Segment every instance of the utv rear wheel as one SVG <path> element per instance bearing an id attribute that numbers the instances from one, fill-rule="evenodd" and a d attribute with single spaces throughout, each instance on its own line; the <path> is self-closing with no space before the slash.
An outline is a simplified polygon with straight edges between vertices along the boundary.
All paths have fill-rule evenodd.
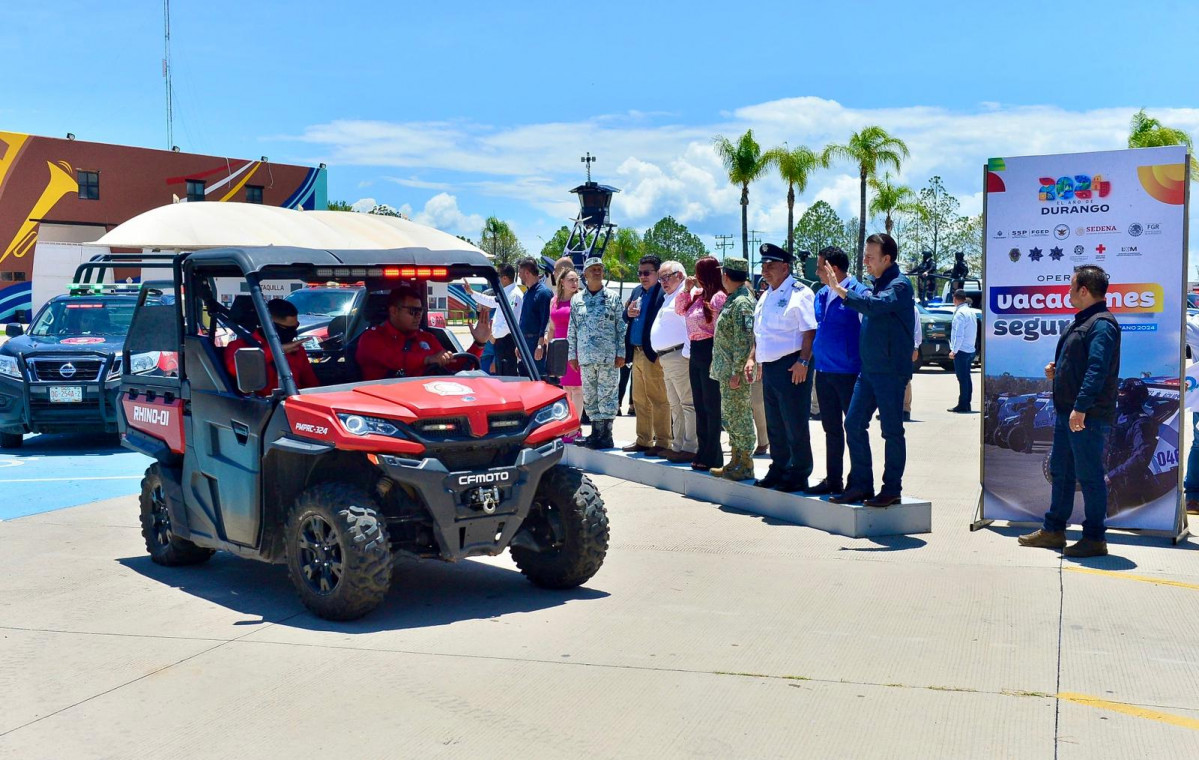
<path id="1" fill-rule="evenodd" d="M 342 483 L 325 483 L 308 489 L 300 495 L 290 513 L 285 526 L 286 557 L 289 575 L 304 605 L 316 615 L 325 619 L 346 621 L 359 618 L 370 612 L 384 600 L 390 585 L 392 569 L 392 555 L 385 521 L 373 499 L 360 489 Z"/>
<path id="2" fill-rule="evenodd" d="M 157 462 L 148 468 L 143 479 L 140 500 L 140 517 L 143 536 L 147 550 L 153 562 L 166 566 L 179 566 L 203 563 L 214 554 L 214 550 L 198 547 L 193 543 L 174 534 L 166 499 L 162 472 Z"/>
<path id="3" fill-rule="evenodd" d="M 0 433 L 0 448 L 20 448 L 23 442 L 23 435 L 11 433 Z"/>
<path id="4" fill-rule="evenodd" d="M 550 469 L 541 480 L 529 514 L 522 526 L 544 550 L 513 546 L 510 550 L 517 567 L 534 584 L 544 588 L 565 589 L 576 587 L 590 579 L 602 566 L 608 546 L 609 533 L 607 516 L 601 497 L 591 481 L 577 469 L 559 465 Z"/>

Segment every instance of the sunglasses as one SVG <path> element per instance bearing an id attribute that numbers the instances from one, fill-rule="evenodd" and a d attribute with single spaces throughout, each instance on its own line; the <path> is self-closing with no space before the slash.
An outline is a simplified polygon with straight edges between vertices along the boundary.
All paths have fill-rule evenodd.
<path id="1" fill-rule="evenodd" d="M 425 311 L 424 307 L 398 306 L 397 308 L 403 311 L 407 312 L 414 317 L 418 317 Z"/>
<path id="2" fill-rule="evenodd" d="M 638 270 L 638 277 L 647 277 L 656 273 L 654 270 Z"/>

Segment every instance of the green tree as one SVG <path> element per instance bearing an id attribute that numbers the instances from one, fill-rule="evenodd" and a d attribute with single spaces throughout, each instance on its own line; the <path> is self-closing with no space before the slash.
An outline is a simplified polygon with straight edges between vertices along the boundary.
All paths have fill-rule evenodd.
<path id="1" fill-rule="evenodd" d="M 404 217 L 401 212 L 386 204 L 377 204 L 369 211 L 367 213 L 375 215 L 395 217 Z"/>
<path id="2" fill-rule="evenodd" d="M 690 232 L 686 226 L 678 222 L 671 216 L 667 216 L 657 222 L 645 232 L 642 238 L 644 253 L 656 255 L 663 260 L 674 260 L 680 262 L 687 272 L 693 272 L 696 260 L 708 254 L 707 248 L 698 236 Z"/>
<path id="3" fill-rule="evenodd" d="M 797 188 L 800 195 L 805 191 L 811 174 L 819 167 L 826 165 L 820 156 L 807 147 L 802 145 L 794 149 L 779 147 L 767 151 L 764 158 L 768 165 L 774 166 L 788 187 L 787 200 L 788 215 L 787 226 L 788 231 L 787 250 L 794 254 L 794 220 L 793 211 Z"/>
<path id="4" fill-rule="evenodd" d="M 714 139 L 714 147 L 726 170 L 731 184 L 741 186 L 741 208 L 743 255 L 748 261 L 749 255 L 747 208 L 749 203 L 749 184 L 761 177 L 767 167 L 760 146 L 755 140 L 751 129 L 746 131 L 735 144 L 724 137 L 717 135 Z"/>
<path id="5" fill-rule="evenodd" d="M 951 263 L 950 249 L 946 245 L 947 237 L 951 235 L 953 226 L 958 222 L 960 202 L 957 198 L 947 192 L 940 177 L 933 176 L 926 187 L 920 190 L 914 202 L 914 212 L 908 222 L 901 227 L 903 231 L 900 239 L 904 244 L 903 249 L 913 261 L 920 261 L 923 250 L 931 250 L 939 272 L 943 266 Z"/>
<path id="6" fill-rule="evenodd" d="M 353 211 L 352 205 L 345 201 L 336 200 L 327 202 L 327 209 L 334 211 L 344 211 L 348 212 Z"/>
<path id="7" fill-rule="evenodd" d="M 873 215 L 884 214 L 885 218 L 884 224 L 886 233 L 892 236 L 894 225 L 893 215 L 897 213 L 920 213 L 921 209 L 915 202 L 917 198 L 916 194 L 909 186 L 892 184 L 890 174 L 886 173 L 882 182 L 875 178 L 869 179 L 869 185 L 874 194 L 869 205 L 869 213 Z"/>
<path id="8" fill-rule="evenodd" d="M 493 264 L 497 266 L 508 263 L 514 264 L 526 255 L 526 251 L 508 224 L 491 215 L 486 220 L 481 231 L 479 247 L 491 255 Z"/>
<path id="9" fill-rule="evenodd" d="M 553 234 L 549 240 L 545 242 L 541 251 L 541 255 L 554 260 L 561 258 L 571 235 L 571 229 L 563 225 Z"/>
<path id="10" fill-rule="evenodd" d="M 854 235 L 845 235 L 846 222 L 842 220 L 830 204 L 822 200 L 809 207 L 801 216 L 794 228 L 792 236 L 796 250 L 809 252 L 814 257 L 822 249 L 832 244 L 845 250 L 851 247 Z M 856 220 L 853 223 L 856 228 Z"/>
<path id="11" fill-rule="evenodd" d="M 1192 156 L 1191 172 L 1193 181 L 1199 181 L 1199 158 L 1194 156 L 1193 144 L 1190 135 L 1183 130 L 1165 126 L 1158 119 L 1148 116 L 1143 108 L 1132 116 L 1128 141 L 1128 148 L 1160 147 L 1178 145 L 1185 145 Z"/>
<path id="12" fill-rule="evenodd" d="M 643 254 L 644 247 L 641 235 L 635 230 L 628 228 L 618 228 L 613 235 L 606 248 L 603 257 L 606 272 L 610 280 L 617 280 L 620 284 L 620 292 L 623 296 L 624 283 L 633 278 L 639 261 Z"/>
<path id="13" fill-rule="evenodd" d="M 897 173 L 900 169 L 902 160 L 910 155 L 906 144 L 901 140 L 892 136 L 879 126 L 868 126 L 851 135 L 846 144 L 831 144 L 824 149 L 822 159 L 826 165 L 837 159 L 850 161 L 858 168 L 860 182 L 860 207 L 858 239 L 855 254 L 855 272 L 860 278 L 862 269 L 862 257 L 865 241 L 867 206 L 867 183 L 869 178 L 875 176 L 879 169 L 891 166 Z"/>

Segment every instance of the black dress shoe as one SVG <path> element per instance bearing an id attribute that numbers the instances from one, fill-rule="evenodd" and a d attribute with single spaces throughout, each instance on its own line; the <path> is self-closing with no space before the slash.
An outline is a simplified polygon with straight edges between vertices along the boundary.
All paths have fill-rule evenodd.
<path id="1" fill-rule="evenodd" d="M 841 495 L 832 497 L 829 500 L 830 503 L 839 504 L 852 504 L 865 502 L 874 498 L 872 493 L 864 491 L 852 491 L 843 493 Z"/>
<path id="2" fill-rule="evenodd" d="M 948 412 L 955 413 L 970 413 L 971 410 L 968 408 L 955 407 L 947 409 Z"/>
<path id="3" fill-rule="evenodd" d="M 844 487 L 840 481 L 833 481 L 831 484 L 826 478 L 810 488 L 805 492 L 809 495 L 841 494 L 844 490 Z"/>
<path id="4" fill-rule="evenodd" d="M 901 495 L 889 495 L 881 494 L 874 498 L 864 501 L 864 506 L 879 508 L 891 506 L 901 502 Z"/>
<path id="5" fill-rule="evenodd" d="M 773 490 L 790 493 L 803 493 L 808 491 L 808 484 L 806 480 L 800 480 L 788 478 L 784 478 L 777 483 L 773 488 Z"/>
<path id="6" fill-rule="evenodd" d="M 754 486 L 768 489 L 773 489 L 782 482 L 781 478 L 777 476 L 768 474 L 765 478 L 755 480 L 753 484 Z"/>

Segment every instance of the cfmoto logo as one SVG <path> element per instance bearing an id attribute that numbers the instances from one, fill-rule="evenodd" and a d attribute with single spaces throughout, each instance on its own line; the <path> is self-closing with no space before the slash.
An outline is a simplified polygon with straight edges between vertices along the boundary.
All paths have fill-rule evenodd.
<path id="1" fill-rule="evenodd" d="M 59 371 L 61 377 L 66 378 L 72 378 L 76 373 L 76 369 L 73 364 L 68 362 L 60 366 Z"/>
<path id="2" fill-rule="evenodd" d="M 511 473 L 507 471 L 502 471 L 498 472 L 492 472 L 459 476 L 458 481 L 458 486 L 464 486 L 505 483 L 511 479 Z"/>

